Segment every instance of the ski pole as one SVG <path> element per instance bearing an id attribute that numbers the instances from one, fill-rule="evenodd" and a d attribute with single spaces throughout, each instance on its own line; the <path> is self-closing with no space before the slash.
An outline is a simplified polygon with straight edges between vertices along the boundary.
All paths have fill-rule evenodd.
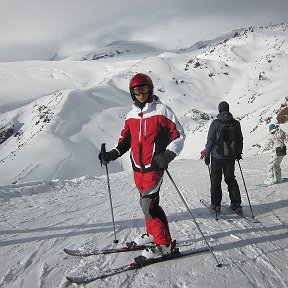
<path id="1" fill-rule="evenodd" d="M 217 267 L 222 267 L 222 265 L 223 264 L 219 263 L 208 242 L 200 228 L 193 215 L 187 203 L 187 202 L 176 185 L 167 168 L 166 170 L 165 170 L 172 183 L 176 190 L 186 207 L 189 213 L 190 213 L 195 224 L 198 229 L 198 230 L 202 236 L 215 260 L 217 264 Z"/>
<path id="2" fill-rule="evenodd" d="M 209 174 L 210 182 L 211 187 L 212 185 L 211 176 L 211 172 L 210 165 L 207 165 Z M 215 208 L 215 220 L 218 221 L 219 220 L 218 215 L 218 213 Z"/>
<path id="3" fill-rule="evenodd" d="M 113 241 L 116 245 L 119 242 L 116 237 L 115 225 L 113 209 L 111 193 L 109 177 L 108 167 L 107 163 L 104 163 L 104 164 L 106 168 L 107 183 L 108 191 L 110 202 L 111 213 L 113 226 L 114 236 L 115 240 Z M 101 154 L 104 153 L 102 154 L 106 153 L 106 149 L 105 147 L 106 143 L 102 143 L 101 146 Z M 101 168 L 103 164 L 102 160 L 101 159 Z"/>
<path id="4" fill-rule="evenodd" d="M 252 218 L 256 218 L 255 217 L 253 213 L 252 208 L 249 197 L 246 185 L 244 179 L 244 178 L 241 167 L 240 162 L 238 159 L 237 160 L 241 174 L 243 182 L 245 189 L 249 204 L 251 212 Z"/>

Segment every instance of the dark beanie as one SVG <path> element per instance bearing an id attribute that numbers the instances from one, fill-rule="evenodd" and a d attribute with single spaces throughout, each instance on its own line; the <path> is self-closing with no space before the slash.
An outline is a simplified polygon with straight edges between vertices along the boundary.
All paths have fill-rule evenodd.
<path id="1" fill-rule="evenodd" d="M 219 103 L 218 108 L 219 113 L 223 112 L 224 111 L 230 112 L 229 111 L 229 104 L 227 102 L 223 101 Z"/>

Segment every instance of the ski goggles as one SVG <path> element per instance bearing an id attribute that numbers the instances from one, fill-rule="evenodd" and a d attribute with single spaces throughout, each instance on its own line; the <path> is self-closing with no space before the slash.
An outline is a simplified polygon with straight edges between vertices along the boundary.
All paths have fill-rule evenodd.
<path id="1" fill-rule="evenodd" d="M 146 85 L 142 86 L 137 86 L 132 88 L 132 93 L 136 96 L 140 95 L 141 94 L 145 94 L 149 92 L 150 91 L 150 87 Z"/>

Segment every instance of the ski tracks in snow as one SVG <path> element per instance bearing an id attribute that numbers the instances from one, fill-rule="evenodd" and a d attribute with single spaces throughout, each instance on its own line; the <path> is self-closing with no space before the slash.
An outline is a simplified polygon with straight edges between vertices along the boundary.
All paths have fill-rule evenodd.
<path id="1" fill-rule="evenodd" d="M 1 213 L 0 250 L 1 268 L 0 286 L 11 288 L 34 288 L 66 287 L 65 274 L 95 273 L 112 268 L 120 267 L 131 262 L 142 251 L 138 251 L 109 255 L 101 255 L 82 258 L 64 255 L 63 248 L 76 248 L 80 247 L 103 248 L 115 247 L 106 177 L 84 177 L 68 181 L 59 181 L 43 182 L 0 187 L 0 195 L 6 195 L 10 189 L 10 197 L 2 197 L 3 209 Z M 212 256 L 208 253 L 183 258 L 143 268 L 139 274 L 137 271 L 124 273 L 86 285 L 87 287 L 116 287 L 143 287 L 173 288 L 178 287 L 207 287 L 207 282 L 211 288 L 229 288 L 232 284 L 241 283 L 242 287 L 286 288 L 288 283 L 286 266 L 287 260 L 287 219 L 284 184 L 281 193 L 272 187 L 251 191 L 251 198 L 256 217 L 261 223 L 253 224 L 225 210 L 228 221 L 221 219 L 215 221 L 215 216 L 198 201 L 202 198 L 209 199 L 209 178 L 203 162 L 193 161 L 193 173 L 191 169 L 189 160 L 173 162 L 169 171 L 179 189 L 187 201 L 190 209 L 219 261 L 224 264 L 222 268 L 217 268 Z M 145 224 L 139 202 L 139 193 L 134 187 L 132 172 L 122 172 L 110 175 L 110 181 L 117 239 L 120 245 L 145 231 Z M 180 249 L 185 250 L 206 246 L 203 239 L 185 206 L 166 174 L 160 193 L 160 203 L 168 217 L 172 237 L 180 242 L 190 241 L 191 245 Z M 250 213 L 247 201 L 243 196 L 244 213 Z M 223 201 L 227 202 L 227 193 L 223 191 Z M 253 181 L 247 176 L 247 187 Z"/>
<path id="2" fill-rule="evenodd" d="M 286 261 L 287 253 L 287 244 L 283 246 L 283 242 L 287 237 L 288 233 L 286 219 L 284 220 L 279 210 L 270 209 L 266 211 L 261 210 L 261 223 L 250 223 L 231 212 L 229 213 L 228 209 L 223 209 L 229 222 L 220 218 L 217 222 L 215 216 L 206 208 L 198 208 L 199 198 L 203 197 L 210 198 L 210 185 L 204 186 L 195 186 L 191 187 L 190 183 L 192 175 L 181 170 L 176 169 L 171 172 L 174 176 L 184 197 L 190 205 L 190 208 L 210 245 L 215 248 L 214 253 L 224 265 L 230 265 L 243 274 L 241 277 L 246 277 L 250 287 L 287 287 L 287 278 L 283 277 L 285 271 L 281 268 L 281 261 Z M 172 231 L 176 229 L 178 233 L 195 239 L 195 245 L 199 241 L 203 239 L 195 228 L 195 225 L 186 208 L 187 220 L 183 215 L 181 225 L 176 225 L 171 221 Z M 254 203 L 260 206 L 274 201 L 273 197 L 265 200 L 262 194 L 254 196 Z M 173 198 L 174 204 L 181 213 L 185 213 L 181 201 L 176 200 L 177 196 L 175 191 Z M 195 173 L 192 178 L 197 178 L 202 184 L 206 176 L 202 173 Z M 250 210 L 246 199 L 244 199 L 244 213 L 250 215 Z M 164 189 L 168 191 L 175 189 L 168 183 Z M 224 193 L 228 191 L 223 191 L 223 198 L 227 197 Z M 177 216 L 172 219 L 177 219 Z"/>
<path id="3" fill-rule="evenodd" d="M 0 286 L 5 287 L 5 285 L 7 285 L 12 282 L 19 282 L 19 281 L 22 282 L 21 279 L 18 281 L 18 279 L 23 273 L 23 272 L 31 266 L 33 262 L 34 257 L 37 252 L 34 252 L 26 258 L 22 260 L 17 262 L 17 266 L 12 267 L 8 269 L 8 270 L 5 274 L 0 283 Z"/>

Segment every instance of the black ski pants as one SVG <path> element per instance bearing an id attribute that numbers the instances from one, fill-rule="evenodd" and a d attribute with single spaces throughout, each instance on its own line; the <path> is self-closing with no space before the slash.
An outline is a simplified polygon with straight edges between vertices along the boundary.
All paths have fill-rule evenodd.
<path id="1" fill-rule="evenodd" d="M 222 197 L 222 191 L 221 187 L 222 177 L 222 172 L 224 175 L 224 180 L 228 186 L 228 190 L 231 204 L 236 205 L 241 205 L 241 197 L 238 184 L 234 174 L 235 172 L 235 159 L 217 159 L 212 157 L 211 160 L 211 203 L 216 206 L 221 205 Z"/>

